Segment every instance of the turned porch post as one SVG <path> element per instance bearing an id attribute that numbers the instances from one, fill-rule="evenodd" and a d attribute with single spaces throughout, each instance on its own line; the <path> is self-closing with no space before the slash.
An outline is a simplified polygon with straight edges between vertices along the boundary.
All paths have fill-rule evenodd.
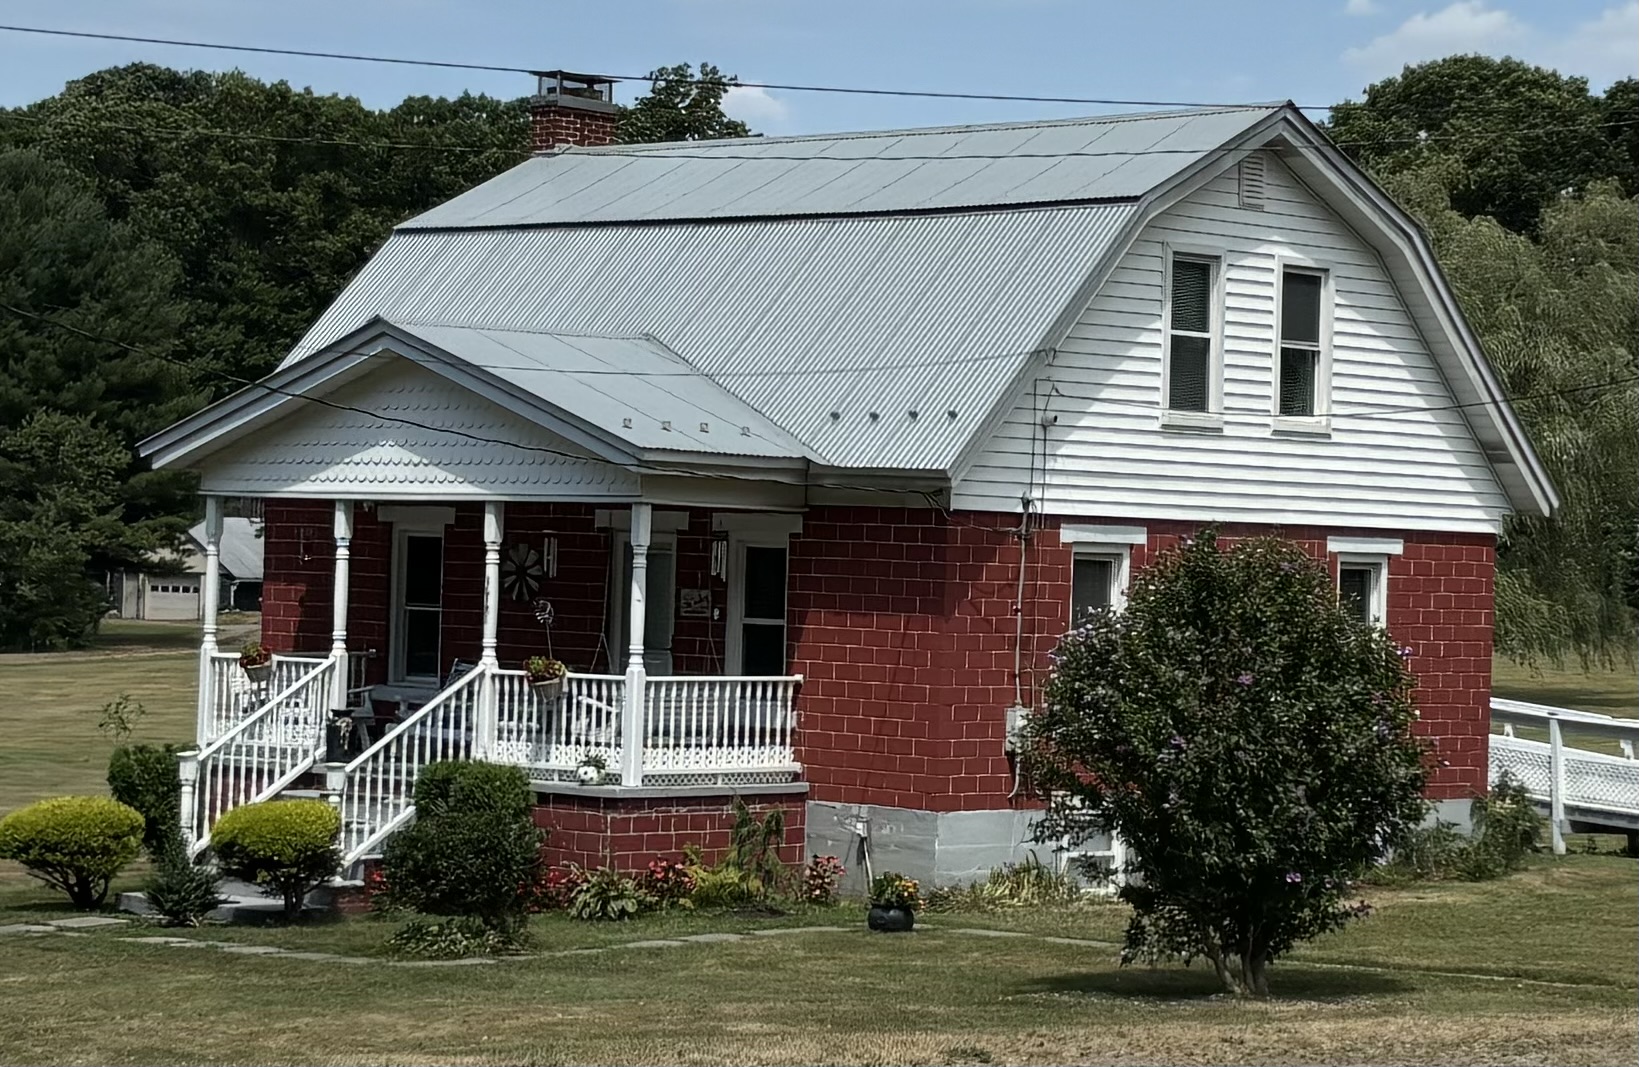
<path id="1" fill-rule="evenodd" d="M 197 700 L 196 740 L 199 745 L 206 745 L 214 737 L 217 697 L 213 657 L 217 650 L 220 579 L 220 542 L 223 523 L 221 496 L 206 495 L 205 500 L 204 549 L 204 570 L 201 586 L 202 614 L 202 633 Z"/>
<path id="2" fill-rule="evenodd" d="M 484 672 L 480 691 L 478 727 L 474 736 L 474 759 L 492 759 L 495 751 L 498 732 L 498 680 L 495 673 L 498 668 L 498 622 L 500 598 L 500 563 L 504 516 L 504 504 L 496 501 L 486 501 L 484 507 L 483 531 L 484 549 L 484 617 L 481 642 L 480 670 Z"/>
<path id="3" fill-rule="evenodd" d="M 642 758 L 646 699 L 645 634 L 647 558 L 652 528 L 652 504 L 639 502 L 631 506 L 630 544 L 632 555 L 629 615 L 630 642 L 625 687 L 626 697 L 623 712 L 620 768 L 622 785 L 640 786 L 642 777 Z"/>
<path id="4" fill-rule="evenodd" d="M 334 528 L 335 550 L 331 658 L 336 662 L 332 677 L 331 708 L 340 709 L 347 707 L 349 676 L 347 646 L 347 629 L 350 577 L 350 546 L 354 528 L 354 513 L 352 501 L 336 500 L 334 504 Z"/>

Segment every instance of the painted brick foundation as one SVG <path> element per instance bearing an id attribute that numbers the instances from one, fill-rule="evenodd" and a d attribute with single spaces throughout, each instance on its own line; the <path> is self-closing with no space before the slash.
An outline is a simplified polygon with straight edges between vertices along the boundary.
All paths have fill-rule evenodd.
<path id="1" fill-rule="evenodd" d="M 629 872 L 641 871 L 655 858 L 681 859 L 684 846 L 700 845 L 708 862 L 714 862 L 725 851 L 734 821 L 733 798 L 728 795 L 656 798 L 624 798 L 562 793 L 542 795 L 534 811 L 536 825 L 550 832 L 544 853 L 549 863 L 574 863 L 587 868 L 602 866 Z M 775 808 L 783 809 L 785 821 L 780 856 L 787 863 L 801 863 L 806 831 L 806 794 L 798 789 L 789 793 L 759 794 L 744 798 L 749 809 L 760 819 Z"/>

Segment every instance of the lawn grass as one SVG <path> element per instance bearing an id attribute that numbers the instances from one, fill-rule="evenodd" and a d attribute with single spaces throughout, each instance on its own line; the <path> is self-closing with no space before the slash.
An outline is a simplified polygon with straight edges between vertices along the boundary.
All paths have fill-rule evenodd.
<path id="1" fill-rule="evenodd" d="M 1557 669 L 1549 667 L 1533 670 L 1499 657 L 1493 663 L 1493 690 L 1494 696 L 1621 717 L 1639 717 L 1639 676 L 1634 663 L 1622 663 L 1610 668 L 1599 667 L 1586 671 L 1573 666 Z M 1582 733 L 1573 727 L 1566 727 L 1562 734 L 1567 745 L 1613 755 L 1622 755 L 1619 743 L 1614 739 Z M 1547 741 L 1547 731 L 1541 728 L 1516 726 L 1516 735 L 1527 740 Z M 1492 733 L 1501 733 L 1502 727 L 1498 724 L 1492 727 Z"/>
<path id="2" fill-rule="evenodd" d="M 925 916 L 912 936 L 867 935 L 856 907 L 768 920 L 670 914 L 623 924 L 580 924 L 555 915 L 536 919 L 535 948 L 543 951 L 713 931 L 747 933 L 770 924 L 836 924 L 848 930 L 510 961 L 484 968 L 422 969 L 247 957 L 131 944 L 104 930 L 82 938 L 9 939 L 0 961 L 0 1062 L 125 1063 L 950 1063 L 1633 1063 L 1637 891 L 1633 863 L 1609 857 L 1538 858 L 1531 870 L 1496 882 L 1370 890 L 1377 915 L 1305 948 L 1273 970 L 1271 1000 L 1247 1003 L 1219 996 L 1208 969 L 1177 966 L 1119 968 L 1114 946 L 966 935 L 974 927 L 1106 940 L 1119 937 L 1125 908 L 1109 903 L 1057 911 Z M 385 938 L 391 924 L 354 920 L 283 931 L 209 929 L 188 936 L 350 952 Z M 37 916 L 13 894 L 0 922 Z"/>

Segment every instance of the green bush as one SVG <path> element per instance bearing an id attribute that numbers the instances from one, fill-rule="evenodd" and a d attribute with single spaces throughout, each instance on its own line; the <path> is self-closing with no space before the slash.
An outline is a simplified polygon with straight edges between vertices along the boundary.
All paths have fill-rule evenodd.
<path id="1" fill-rule="evenodd" d="M 470 917 L 457 917 L 434 923 L 417 920 L 407 923 L 389 937 L 388 946 L 399 954 L 434 959 L 451 959 L 499 954 L 514 947 L 513 940 L 486 925 L 482 920 Z"/>
<path id="2" fill-rule="evenodd" d="M 158 857 L 180 831 L 179 803 L 181 786 L 178 765 L 179 745 L 122 745 L 111 753 L 107 775 L 111 795 L 117 800 L 137 810 L 145 819 L 144 845 L 151 857 Z"/>
<path id="3" fill-rule="evenodd" d="M 178 833 L 165 841 L 154 854 L 155 866 L 144 888 L 144 895 L 152 910 L 172 924 L 186 926 L 198 926 L 211 911 L 224 901 L 219 892 L 220 875 L 209 866 L 195 865 L 189 858 L 181 837 Z"/>
<path id="4" fill-rule="evenodd" d="M 417 777 L 413 793 L 418 820 L 447 813 L 491 812 L 518 819 L 529 819 L 533 800 L 527 776 L 520 767 L 476 761 L 441 761 L 427 765 Z"/>
<path id="5" fill-rule="evenodd" d="M 571 899 L 568 910 L 571 917 L 588 921 L 621 921 L 635 917 L 654 905 L 653 898 L 647 895 L 633 878 L 607 868 L 599 868 L 589 873 Z"/>
<path id="6" fill-rule="evenodd" d="M 532 824 L 529 782 L 520 768 L 473 761 L 432 763 L 419 775 L 415 788 L 416 822 L 390 839 L 384 852 L 382 870 L 386 905 L 428 914 L 477 920 L 506 940 L 514 942 L 524 929 L 528 909 L 533 900 L 544 834 Z"/>
<path id="7" fill-rule="evenodd" d="M 960 887 L 936 888 L 925 896 L 925 906 L 928 911 L 987 911 L 1001 908 L 1031 906 L 1068 906 L 1082 903 L 1088 898 L 1085 889 L 1067 873 L 1061 873 L 1042 863 L 1032 854 L 1019 863 L 1010 863 L 991 869 L 986 880 Z"/>
<path id="8" fill-rule="evenodd" d="M 793 878 L 776 852 L 784 834 L 784 811 L 776 806 L 759 820 L 737 796 L 733 803 L 735 819 L 727 849 L 715 865 L 705 864 L 702 849 L 694 845 L 685 847 L 686 873 L 694 885 L 689 894 L 689 901 L 697 907 L 737 907 L 758 904 L 787 888 Z"/>
<path id="9" fill-rule="evenodd" d="M 143 838 L 143 817 L 136 809 L 108 797 L 66 796 L 39 801 L 0 819 L 0 856 L 20 863 L 36 878 L 66 893 L 76 908 L 89 911 L 104 904 L 111 879 L 140 852 Z"/>
<path id="10" fill-rule="evenodd" d="M 253 881 L 270 893 L 282 896 L 287 919 L 299 916 L 305 895 L 336 871 L 340 859 L 335 843 L 340 827 L 340 815 L 324 801 L 302 799 L 269 801 L 235 808 L 218 820 L 211 834 L 211 846 L 224 872 Z"/>
<path id="11" fill-rule="evenodd" d="M 1473 834 L 1465 837 L 1452 823 L 1439 820 L 1414 832 L 1396 849 L 1392 860 L 1372 872 L 1367 879 L 1375 884 L 1393 885 L 1419 881 L 1451 880 L 1482 881 L 1494 879 L 1524 866 L 1527 855 L 1537 850 L 1543 823 L 1523 785 L 1506 771 L 1484 796 L 1473 799 L 1470 809 Z"/>

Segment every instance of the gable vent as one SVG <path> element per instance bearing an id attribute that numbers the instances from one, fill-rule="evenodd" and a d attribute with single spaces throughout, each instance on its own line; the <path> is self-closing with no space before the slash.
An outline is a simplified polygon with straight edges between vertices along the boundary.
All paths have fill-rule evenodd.
<path id="1" fill-rule="evenodd" d="M 1260 155 L 1251 155 L 1241 161 L 1238 169 L 1239 203 L 1242 208 L 1257 210 L 1263 210 L 1265 205 L 1266 189 L 1265 158 Z"/>

